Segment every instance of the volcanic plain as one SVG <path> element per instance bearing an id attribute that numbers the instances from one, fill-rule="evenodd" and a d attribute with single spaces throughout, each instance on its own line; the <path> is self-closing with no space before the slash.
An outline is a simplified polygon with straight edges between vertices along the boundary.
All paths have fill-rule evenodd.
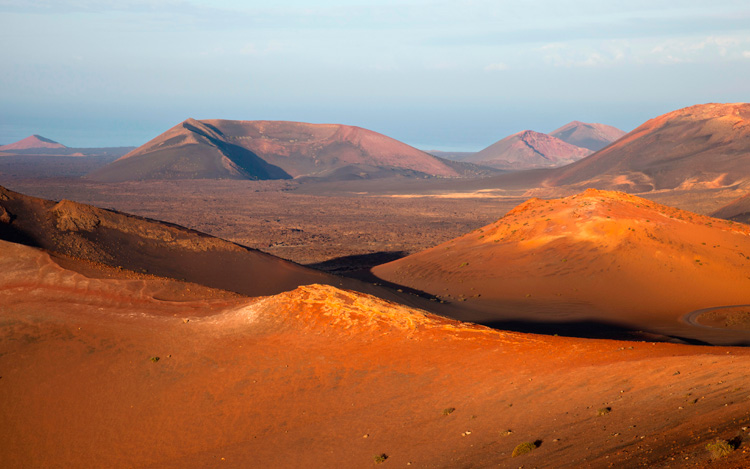
<path id="1" fill-rule="evenodd" d="M 554 133 L 588 149 L 567 166 L 506 172 L 432 156 L 374 132 L 352 127 L 259 121 L 186 120 L 140 148 L 73 152 L 38 135 L 0 155 L 0 464 L 4 467 L 723 467 L 750 468 L 750 228 L 745 223 L 750 179 L 746 166 L 748 104 L 708 104 L 680 110 L 655 118 L 622 137 L 611 127 L 573 122 Z"/>

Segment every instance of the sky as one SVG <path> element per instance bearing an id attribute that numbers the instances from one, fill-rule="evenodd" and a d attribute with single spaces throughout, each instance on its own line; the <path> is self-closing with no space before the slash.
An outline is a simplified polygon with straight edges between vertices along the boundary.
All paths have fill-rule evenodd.
<path id="1" fill-rule="evenodd" d="M 508 135 L 526 129 L 547 133 L 573 120 L 605 123 L 629 131 L 651 118 L 696 103 L 750 101 L 750 3 L 746 0 L 525 0 L 368 0 L 273 0 L 0 0 L 0 144 L 15 141 L 35 133 L 73 147 L 138 146 L 189 117 L 200 119 L 281 120 L 358 125 L 425 149 L 475 152 Z"/>

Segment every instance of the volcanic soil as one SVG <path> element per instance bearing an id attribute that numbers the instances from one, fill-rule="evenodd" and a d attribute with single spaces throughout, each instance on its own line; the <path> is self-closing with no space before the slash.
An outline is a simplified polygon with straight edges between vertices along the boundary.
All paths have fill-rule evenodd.
<path id="1" fill-rule="evenodd" d="M 381 192 L 361 193 L 364 184 L 358 182 L 351 191 L 330 193 L 320 189 L 323 184 L 301 185 L 284 181 L 235 181 L 229 180 L 155 181 L 109 184 L 94 183 L 72 179 L 11 179 L 8 187 L 23 193 L 54 200 L 67 199 L 180 225 L 290 260 L 334 273 L 366 269 L 404 255 L 418 252 L 487 224 L 523 201 L 522 197 L 494 198 L 471 197 L 467 198 L 401 197 L 382 192 L 384 184 L 370 185 Z M 397 190 L 414 189 L 414 181 L 401 180 L 391 183 Z M 309 187 L 314 192 L 299 191 L 303 187 Z"/>
<path id="2" fill-rule="evenodd" d="M 411 168 L 382 179 L 366 180 L 384 169 L 356 159 L 380 156 L 360 149 L 393 143 L 361 129 L 331 126 L 289 128 L 266 122 L 265 139 L 248 139 L 248 124 L 231 121 L 185 121 L 206 135 L 163 140 L 164 160 L 189 173 L 176 144 L 201 142 L 223 154 L 293 156 L 285 174 L 309 174 L 311 155 L 329 182 L 209 180 L 102 183 L 44 176 L 77 176 L 86 168 L 102 167 L 102 160 L 78 160 L 34 173 L 50 162 L 37 154 L 18 170 L 13 160 L 0 161 L 2 184 L 54 200 L 40 200 L 0 188 L 0 345 L 0 465 L 7 467 L 383 467 L 749 467 L 750 348 L 686 344 L 749 344 L 750 227 L 691 213 L 630 195 L 594 190 L 560 200 L 525 200 L 532 194 L 565 194 L 591 183 L 648 193 L 648 197 L 708 214 L 747 193 L 746 155 L 747 105 L 704 105 L 677 111 L 648 122 L 619 142 L 572 166 L 473 179 L 415 179 Z M 312 155 L 310 142 L 324 142 L 353 159 L 342 171 L 331 154 Z M 715 461 L 705 446 L 721 437 L 737 449 Z M 253 247 L 322 269 L 369 280 L 342 279 L 240 245 Z M 161 219 L 229 239 L 234 243 L 142 217 Z M 386 289 L 368 272 L 370 266 L 395 259 L 372 271 L 393 284 Z M 434 175 L 457 176 L 456 167 L 442 162 Z M 521 442 L 534 450 L 516 458 L 511 453 Z M 588 335 L 640 339 L 625 341 L 580 338 Z M 668 159 L 652 159 L 645 150 L 657 150 Z M 207 176 L 226 176 L 224 165 Z M 657 142 L 672 141 L 667 155 Z M 116 209 L 96 209 L 70 200 Z"/>
<path id="3" fill-rule="evenodd" d="M 336 279 L 322 272 L 306 268 L 259 251 L 247 248 L 201 233 L 176 226 L 66 200 L 57 202 L 26 196 L 0 187 L 0 238 L 48 250 L 52 252 L 100 263 L 113 267 L 193 282 L 255 296 L 277 293 L 309 283 L 339 283 Z"/>
<path id="4" fill-rule="evenodd" d="M 572 322 L 578 330 L 590 322 L 623 326 L 638 330 L 656 332 L 677 338 L 727 344 L 750 343 L 748 331 L 707 328 L 689 324 L 680 318 L 694 311 L 712 307 L 750 304 L 750 226 L 699 215 L 665 206 L 632 195 L 591 189 L 576 196 L 553 200 L 532 199 L 520 205 L 498 221 L 454 240 L 372 269 L 377 277 L 441 297 L 445 301 L 460 302 L 476 312 L 459 318 L 508 328 L 518 321 L 544 322 L 562 328 Z"/>
<path id="5" fill-rule="evenodd" d="M 750 349 L 576 339 L 503 332 L 449 320 L 330 286 L 311 285 L 265 298 L 243 298 L 170 280 L 140 277 L 105 267 L 107 278 L 94 278 L 63 267 L 39 249 L 0 241 L 0 421 L 0 452 L 5 467 L 378 467 L 487 467 L 748 467 L 750 459 L 745 440 L 750 419 Z M 740 446 L 722 461 L 713 462 L 706 445 L 718 438 L 729 440 Z M 532 452 L 512 458 L 513 449 L 527 441 Z"/>

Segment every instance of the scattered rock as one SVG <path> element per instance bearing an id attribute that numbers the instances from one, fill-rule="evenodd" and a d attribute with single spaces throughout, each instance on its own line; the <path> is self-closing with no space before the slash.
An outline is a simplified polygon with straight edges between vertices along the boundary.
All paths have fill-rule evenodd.
<path id="1" fill-rule="evenodd" d="M 0 222 L 4 223 L 8 223 L 8 224 L 12 222 L 13 218 L 12 214 L 7 211 L 3 206 L 0 206 Z M 2 196 L 1 192 L 0 196 Z"/>
<path id="2" fill-rule="evenodd" d="M 57 217 L 57 228 L 64 231 L 91 231 L 99 225 L 100 221 L 93 207 L 77 203 L 67 200 L 62 200 L 49 211 Z"/>

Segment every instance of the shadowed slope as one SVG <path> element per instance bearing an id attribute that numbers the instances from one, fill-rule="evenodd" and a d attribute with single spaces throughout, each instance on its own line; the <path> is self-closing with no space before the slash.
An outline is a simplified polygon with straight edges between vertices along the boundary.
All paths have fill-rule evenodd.
<path id="1" fill-rule="evenodd" d="M 314 124 L 279 121 L 246 121 L 206 120 L 207 124 L 219 129 L 229 140 L 254 152 L 270 163 L 282 168 L 294 177 L 302 176 L 321 177 L 349 166 L 360 166 L 378 168 L 394 168 L 413 171 L 432 176 L 454 177 L 459 174 L 443 162 L 433 156 L 384 135 L 358 127 L 334 124 Z"/>
<path id="2" fill-rule="evenodd" d="M 526 130 L 507 137 L 464 159 L 466 161 L 502 169 L 524 169 L 556 167 L 571 163 L 591 154 L 590 150 L 574 146 L 554 137 L 542 133 Z"/>
<path id="3" fill-rule="evenodd" d="M 582 160 L 558 170 L 544 184 L 553 186 L 572 185 L 582 188 L 591 187 L 638 192 L 665 189 L 688 189 L 696 187 L 720 187 L 738 183 L 750 183 L 750 103 L 712 104 L 698 105 L 678 110 L 650 120 L 606 148 Z"/>
<path id="4" fill-rule="evenodd" d="M 718 210 L 711 215 L 715 217 L 726 219 L 747 224 L 750 224 L 750 194 L 743 196 Z"/>
<path id="5" fill-rule="evenodd" d="M 522 318 L 550 321 L 573 321 L 593 318 L 647 330 L 710 341 L 723 340 L 712 331 L 680 325 L 680 317 L 694 310 L 718 306 L 750 304 L 750 227 L 686 212 L 620 193 L 589 190 L 576 196 L 548 201 L 532 199 L 516 208 L 495 223 L 431 249 L 373 268 L 374 274 L 388 281 L 474 305 L 486 313 L 468 318 L 486 323 L 495 315 L 497 319 Z M 750 340 L 748 332 L 734 332 L 724 335 L 731 343 Z"/>
<path id="6" fill-rule="evenodd" d="M 176 225 L 64 200 L 56 202 L 15 193 L 0 186 L 0 239 L 45 249 L 61 256 L 99 263 L 116 268 L 180 280 L 250 296 L 268 295 L 290 290 L 300 286 L 314 283 L 341 286 L 412 306 L 451 310 L 446 304 L 439 306 L 425 298 L 352 279 L 340 277 L 302 266 L 266 253 Z"/>
<path id="7" fill-rule="evenodd" d="M 487 467 L 491 466 L 610 467 L 707 465 L 711 459 L 704 445 L 718 437 L 729 439 L 750 422 L 748 354 L 747 350 L 585 340 L 507 333 L 447 320 L 370 297 L 321 285 L 306 286 L 284 294 L 256 299 L 200 297 L 176 301 L 156 300 L 155 291 L 187 289 L 179 284 L 151 286 L 151 280 L 93 279 L 60 267 L 36 249 L 0 241 L 0 371 L 0 449 L 4 467 L 148 467 L 171 468 L 214 467 L 369 467 L 384 453 L 393 467 Z M 724 459 L 725 467 L 746 467 L 749 455 L 737 450 Z M 526 456 L 510 457 L 518 443 L 539 440 L 539 446 Z M 605 417 L 596 416 L 599 408 L 612 409 Z"/>
<path id="8" fill-rule="evenodd" d="M 110 182 L 151 179 L 197 179 L 201 178 L 252 179 L 285 179 L 291 177 L 280 168 L 266 162 L 250 151 L 226 141 L 221 133 L 194 119 L 189 119 L 106 166 L 90 174 L 88 178 L 99 181 Z"/>
<path id="9" fill-rule="evenodd" d="M 611 126 L 595 123 L 586 123 L 578 121 L 573 121 L 549 133 L 550 136 L 554 137 L 576 146 L 586 148 L 593 151 L 597 151 L 611 144 L 626 134 L 626 132 Z"/>
<path id="10" fill-rule="evenodd" d="M 182 279 L 212 287 L 225 289 L 248 295 L 261 295 L 272 294 L 291 289 L 303 284 L 318 283 L 338 283 L 335 277 L 247 248 L 185 228 L 64 200 L 59 203 L 22 195 L 0 187 L 0 238 L 46 249 L 55 252 L 108 265 L 170 278 Z"/>
<path id="11" fill-rule="evenodd" d="M 460 173 L 440 159 L 383 135 L 361 128 L 343 125 L 313 124 L 278 121 L 244 121 L 188 119 L 113 163 L 91 174 L 89 178 L 102 181 L 119 181 L 139 179 L 231 178 L 276 179 L 295 177 L 328 177 L 332 178 L 381 177 L 395 173 L 406 175 L 456 177 Z"/>

